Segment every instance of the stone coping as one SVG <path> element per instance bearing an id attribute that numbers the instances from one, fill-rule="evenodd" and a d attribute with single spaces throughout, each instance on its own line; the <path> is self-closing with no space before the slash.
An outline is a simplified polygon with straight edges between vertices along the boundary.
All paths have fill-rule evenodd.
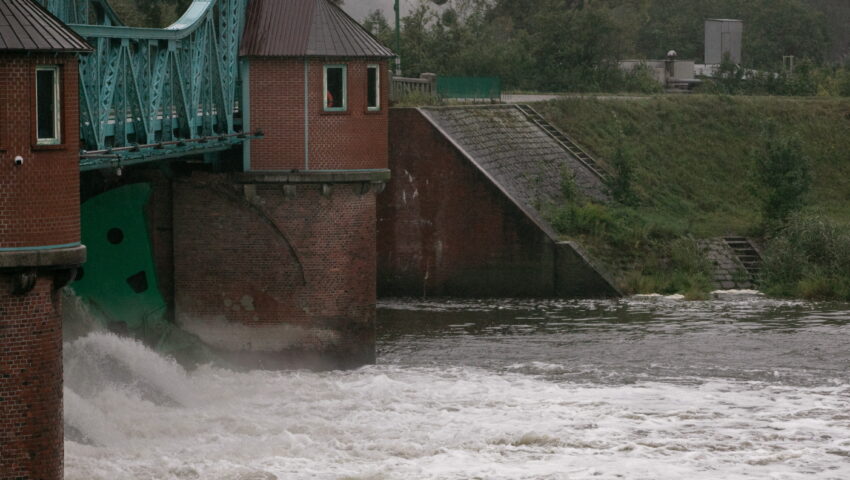
<path id="1" fill-rule="evenodd" d="M 257 171 L 233 174 L 234 183 L 245 184 L 341 184 L 364 183 L 384 183 L 390 180 L 391 174 L 389 169 L 378 169 L 374 170 L 349 170 L 327 171 Z"/>
<path id="2" fill-rule="evenodd" d="M 51 268 L 76 267 L 85 263 L 87 258 L 87 250 L 85 246 L 81 245 L 76 247 L 51 249 L 43 250 L 25 250 L 10 252 L 0 252 L 0 270 L 11 270 L 25 268 Z"/>

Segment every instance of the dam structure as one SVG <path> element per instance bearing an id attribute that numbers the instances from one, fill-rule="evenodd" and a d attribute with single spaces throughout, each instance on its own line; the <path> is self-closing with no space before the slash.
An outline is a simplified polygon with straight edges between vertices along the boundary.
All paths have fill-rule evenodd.
<path id="1" fill-rule="evenodd" d="M 391 136 L 389 50 L 330 0 L 195 0 L 178 21 L 163 29 L 127 27 L 106 0 L 6 0 L 0 8 L 0 268 L 0 479 L 62 479 L 62 291 L 67 285 L 95 317 L 111 331 L 138 337 L 167 355 L 218 359 L 230 366 L 256 369 L 357 367 L 375 362 L 377 287 L 389 294 L 419 295 L 420 290 L 446 296 L 616 296 L 616 290 L 576 245 L 560 241 L 543 219 L 522 178 L 532 175 L 555 189 L 565 168 L 562 149 L 515 107 L 476 112 L 395 109 Z M 602 195 L 600 180 L 576 166 L 576 181 Z M 392 165 L 407 182 L 388 189 Z M 478 209 L 471 218 L 462 210 L 466 198 Z M 510 156 L 530 146 L 537 148 L 521 158 Z M 517 138 L 510 144 L 487 142 L 499 138 Z"/>
<path id="2" fill-rule="evenodd" d="M 181 18 L 164 30 L 126 27 L 105 0 L 46 1 L 45 6 L 95 48 L 80 60 L 80 195 L 82 203 L 82 241 L 89 249 L 89 260 L 71 287 L 114 330 L 129 331 L 167 349 L 178 349 L 192 337 L 216 354 L 249 367 L 272 368 L 297 365 L 350 366 L 374 360 L 375 274 L 375 198 L 388 179 L 388 59 L 395 56 L 334 4 L 325 0 L 264 1 L 232 0 L 195 1 Z"/>
<path id="3" fill-rule="evenodd" d="M 389 59 L 395 55 L 328 0 L 195 0 L 181 18 L 165 29 L 127 27 L 106 0 L 8 0 L 0 9 L 0 226 L 0 478 L 62 479 L 62 288 L 69 284 L 87 307 L 113 331 L 132 333 L 170 353 L 195 343 L 227 362 L 248 368 L 315 367 L 352 367 L 375 362 L 376 197 L 389 179 L 388 158 Z"/>

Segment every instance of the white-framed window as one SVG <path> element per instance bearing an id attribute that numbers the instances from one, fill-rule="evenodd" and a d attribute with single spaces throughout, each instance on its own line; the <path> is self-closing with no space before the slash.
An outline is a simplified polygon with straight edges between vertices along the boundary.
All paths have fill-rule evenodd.
<path id="1" fill-rule="evenodd" d="M 324 65 L 324 97 L 323 102 L 325 111 L 334 112 L 346 111 L 348 106 L 347 101 L 348 92 L 347 91 L 347 65 Z"/>
<path id="2" fill-rule="evenodd" d="M 380 100 L 381 96 L 380 83 L 380 70 L 379 65 L 367 65 L 367 111 L 378 111 L 381 109 Z"/>
<path id="3" fill-rule="evenodd" d="M 38 145 L 56 145 L 61 144 L 61 110 L 60 87 L 60 66 L 36 66 L 36 132 Z"/>

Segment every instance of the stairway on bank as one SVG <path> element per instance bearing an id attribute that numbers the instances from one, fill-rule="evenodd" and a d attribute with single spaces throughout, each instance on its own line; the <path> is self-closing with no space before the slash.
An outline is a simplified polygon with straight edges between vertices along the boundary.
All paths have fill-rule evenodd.
<path id="1" fill-rule="evenodd" d="M 566 151 L 582 163 L 587 169 L 604 182 L 607 178 L 605 171 L 591 155 L 581 147 L 566 134 L 552 125 L 541 115 L 529 105 L 521 104 L 515 106 L 530 120 L 549 135 L 553 139 Z"/>
<path id="2" fill-rule="evenodd" d="M 724 241 L 734 253 L 735 256 L 742 265 L 749 275 L 754 284 L 758 284 L 759 277 L 761 272 L 762 258 L 757 250 L 747 238 L 731 236 L 729 237 L 724 237 Z"/>

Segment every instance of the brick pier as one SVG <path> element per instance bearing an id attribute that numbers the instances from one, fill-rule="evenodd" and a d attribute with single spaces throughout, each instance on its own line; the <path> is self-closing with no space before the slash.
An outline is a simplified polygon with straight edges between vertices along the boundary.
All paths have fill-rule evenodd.
<path id="1" fill-rule="evenodd" d="M 8 10 L 0 13 L 0 21 L 16 34 L 0 39 L 0 479 L 43 480 L 61 480 L 63 476 L 62 368 L 62 318 L 59 290 L 73 279 L 75 269 L 85 261 L 85 248 L 80 244 L 78 74 L 76 52 L 88 51 L 88 45 L 33 3 L 25 2 L 14 7 L 24 11 L 24 16 L 7 16 Z M 49 42 L 42 36 L 45 31 L 64 32 Z M 15 35 L 26 36 L 25 44 L 17 43 Z"/>

